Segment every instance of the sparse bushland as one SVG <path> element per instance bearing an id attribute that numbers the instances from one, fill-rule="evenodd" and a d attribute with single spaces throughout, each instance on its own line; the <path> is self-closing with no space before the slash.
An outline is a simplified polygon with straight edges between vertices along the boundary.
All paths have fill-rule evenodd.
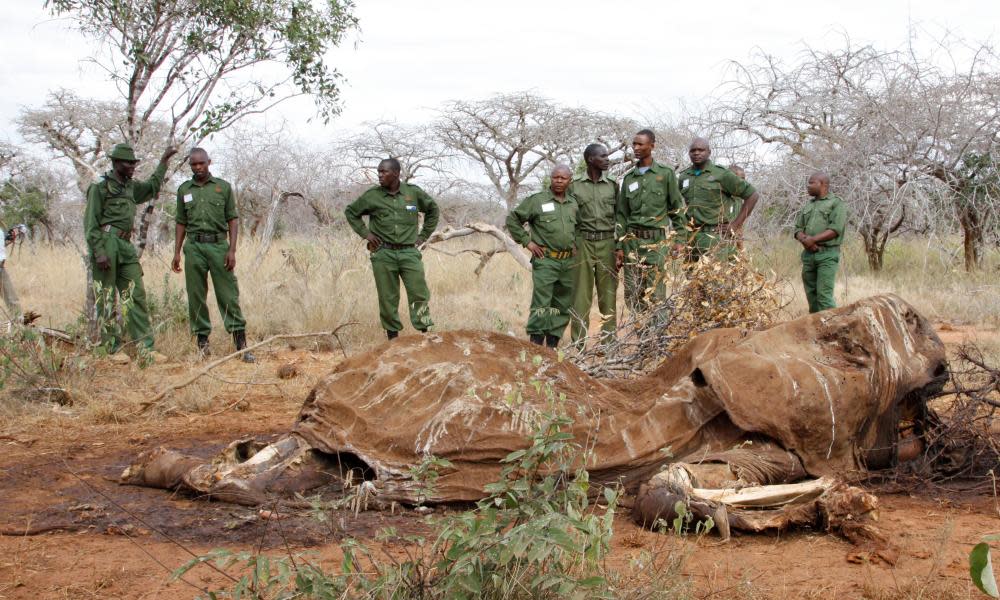
<path id="1" fill-rule="evenodd" d="M 340 334 L 348 354 L 363 351 L 383 342 L 368 256 L 361 241 L 344 231 L 326 237 L 284 239 L 276 243 L 254 271 L 249 268 L 258 250 L 254 245 L 242 244 L 238 256 L 241 299 L 251 340 L 279 333 L 321 331 L 352 321 L 358 322 Z M 882 272 L 870 272 L 862 246 L 855 240 L 845 246 L 835 296 L 839 305 L 877 293 L 892 292 L 903 297 L 933 321 L 994 330 L 1000 323 L 1000 250 L 987 253 L 982 271 L 970 273 L 963 270 L 960 238 L 898 240 L 889 246 Z M 35 336 L 32 343 L 12 352 L 27 352 L 29 370 L 45 369 L 48 375 L 34 384 L 35 388 L 54 383 L 70 392 L 74 405 L 55 409 L 12 392 L 21 388 L 17 373 L 8 373 L 0 394 L 0 423 L 27 418 L 82 418 L 96 422 L 128 420 L 136 401 L 156 392 L 164 375 L 160 368 L 141 370 L 136 364 L 116 370 L 116 378 L 127 380 L 127 389 L 109 393 L 93 375 L 104 366 L 100 353 L 47 342 L 43 349 Z M 470 254 L 451 256 L 427 248 L 423 254 L 432 296 L 431 311 L 438 330 L 479 329 L 522 336 L 530 298 L 530 275 L 502 252 L 490 260 L 477 278 L 478 257 Z M 39 325 L 78 333 L 85 281 L 82 261 L 73 246 L 30 244 L 12 255 L 7 264 L 25 308 L 42 314 Z M 176 361 L 193 366 L 198 359 L 187 325 L 183 276 L 169 273 L 169 257 L 162 252 L 144 257 L 145 280 L 156 332 L 156 349 Z M 786 280 L 792 297 L 786 311 L 790 318 L 806 312 L 799 276 L 799 247 L 789 236 L 750 236 L 745 246 L 755 268 Z M 199 412 L 218 409 L 212 399 L 224 386 L 210 379 L 189 390 L 178 392 L 160 411 Z M 233 347 L 222 328 L 212 296 L 208 300 L 216 327 L 211 342 L 216 355 Z M 468 247 L 493 249 L 493 240 L 462 238 L 441 244 L 452 251 Z M 1000 343 L 987 333 L 979 344 L 988 358 L 1000 353 Z M 317 348 L 329 341 L 301 341 L 300 348 Z M 6 337 L 8 345 L 24 337 Z"/>

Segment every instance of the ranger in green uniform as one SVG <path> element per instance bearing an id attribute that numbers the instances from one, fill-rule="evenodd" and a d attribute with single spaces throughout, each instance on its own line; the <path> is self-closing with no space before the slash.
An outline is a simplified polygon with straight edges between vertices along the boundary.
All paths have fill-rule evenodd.
<path id="1" fill-rule="evenodd" d="M 616 262 L 618 267 L 624 266 L 625 297 L 628 308 L 634 312 L 646 308 L 646 294 L 655 283 L 669 253 L 677 255 L 682 251 L 685 232 L 685 210 L 674 170 L 653 160 L 652 152 L 655 146 L 655 135 L 650 129 L 643 129 L 634 136 L 632 144 L 637 164 L 623 179 L 616 210 Z M 657 284 L 654 294 L 658 299 L 665 294 L 665 287 Z"/>
<path id="2" fill-rule="evenodd" d="M 211 326 L 206 298 L 208 291 L 208 274 L 211 276 L 218 306 L 226 331 L 232 334 L 237 351 L 246 348 L 245 322 L 239 303 L 239 290 L 235 273 L 237 241 L 239 226 L 233 189 L 228 182 L 212 175 L 209 169 L 212 160 L 203 148 L 193 148 L 188 160 L 193 176 L 177 189 L 175 252 L 171 265 L 174 272 L 181 272 L 181 252 L 183 248 L 185 279 L 189 308 L 189 321 L 192 333 L 197 338 L 197 347 L 203 356 L 209 354 L 209 337 Z M 244 362 L 256 362 L 253 353 L 247 352 L 241 355 Z"/>
<path id="3" fill-rule="evenodd" d="M 846 221 L 846 209 L 841 199 L 829 192 L 829 178 L 825 173 L 816 172 L 808 179 L 807 192 L 813 199 L 798 212 L 795 224 L 794 237 L 803 245 L 802 260 L 802 277 L 810 314 L 835 307 L 834 296 L 835 277 L 839 264 L 840 247 L 843 240 Z"/>
<path id="4" fill-rule="evenodd" d="M 117 144 L 109 154 L 113 167 L 101 179 L 89 186 L 83 222 L 86 242 L 90 253 L 95 284 L 100 285 L 96 300 L 98 315 L 106 320 L 109 316 L 111 303 L 116 289 L 121 298 L 127 331 L 132 341 L 145 347 L 154 361 L 166 360 L 163 355 L 152 351 L 153 340 L 142 276 L 142 271 L 135 248 L 130 242 L 137 205 L 154 199 L 158 194 L 167 170 L 169 158 L 178 151 L 172 146 L 165 150 L 156 169 L 147 181 L 132 180 L 138 160 L 130 144 Z M 115 354 L 121 349 L 121 340 L 112 332 L 105 330 L 103 343 Z"/>
<path id="5" fill-rule="evenodd" d="M 405 287 L 408 300 L 410 321 L 418 331 L 425 332 L 433 325 L 429 312 L 430 293 L 426 283 L 421 254 L 417 248 L 435 231 L 439 217 L 439 209 L 434 200 L 418 186 L 400 181 L 401 166 L 398 160 L 391 158 L 380 161 L 378 168 L 379 186 L 370 188 L 346 208 L 345 213 L 348 223 L 357 234 L 368 241 L 379 304 L 380 320 L 389 340 L 396 338 L 402 327 L 398 312 L 400 297 L 400 278 Z M 418 213 L 424 213 L 423 228 L 418 231 Z M 368 224 L 361 218 L 365 215 L 369 217 Z"/>
<path id="6" fill-rule="evenodd" d="M 729 258 L 735 254 L 735 247 L 732 242 L 758 201 L 759 194 L 750 184 L 725 168 L 715 165 L 710 161 L 711 151 L 707 140 L 699 137 L 690 142 L 689 153 L 692 166 L 679 174 L 679 185 L 687 205 L 687 216 L 692 230 L 689 237 L 688 261 L 696 261 L 710 252 L 716 251 L 719 258 Z M 738 214 L 730 220 L 727 214 L 731 206 L 731 198 L 740 198 L 743 202 Z"/>
<path id="7" fill-rule="evenodd" d="M 579 206 L 576 246 L 577 252 L 573 272 L 573 296 L 571 330 L 571 340 L 576 345 L 586 338 L 594 290 L 596 284 L 598 306 L 602 319 L 602 338 L 613 337 L 616 327 L 616 301 L 618 282 L 618 274 L 615 257 L 615 211 L 618 189 L 616 182 L 605 175 L 609 166 L 608 149 L 600 144 L 590 144 L 583 152 L 588 173 L 573 178 L 568 193 L 575 198 Z"/>
<path id="8" fill-rule="evenodd" d="M 526 328 L 532 343 L 556 348 L 569 321 L 573 293 L 574 247 L 577 231 L 578 203 L 567 191 L 573 174 L 568 166 L 559 164 L 552 171 L 550 189 L 528 196 L 507 216 L 506 226 L 513 239 L 527 248 L 532 255 L 532 279 L 533 287 L 530 310 Z M 523 227 L 530 224 L 530 235 Z"/>

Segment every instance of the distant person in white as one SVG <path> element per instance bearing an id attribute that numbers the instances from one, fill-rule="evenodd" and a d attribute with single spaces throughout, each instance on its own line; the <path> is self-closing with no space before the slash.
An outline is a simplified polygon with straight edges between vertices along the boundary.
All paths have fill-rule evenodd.
<path id="1" fill-rule="evenodd" d="M 7 308 L 6 320 L 12 321 L 20 317 L 21 311 L 18 299 L 12 282 L 6 268 L 6 261 L 7 257 L 6 248 L 9 244 L 12 246 L 17 239 L 18 235 L 24 235 L 22 231 L 17 226 L 6 232 L 4 243 L 0 248 L 0 292 Z"/>

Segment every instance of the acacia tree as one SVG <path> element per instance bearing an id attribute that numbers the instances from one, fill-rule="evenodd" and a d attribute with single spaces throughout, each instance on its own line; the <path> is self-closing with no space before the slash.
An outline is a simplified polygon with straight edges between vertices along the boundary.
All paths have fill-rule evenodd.
<path id="1" fill-rule="evenodd" d="M 261 113 L 290 98 L 306 94 L 314 98 L 319 116 L 325 121 L 338 113 L 340 74 L 325 62 L 325 51 L 341 42 L 345 33 L 356 26 L 351 0 L 228 0 L 224 2 L 198 2 L 191 0 L 47 0 L 46 4 L 55 15 L 69 17 L 82 33 L 99 41 L 102 51 L 91 59 L 115 85 L 124 105 L 119 120 L 123 141 L 137 143 L 146 138 L 147 129 L 156 122 L 166 123 L 166 137 L 176 143 L 195 142 L 252 114 Z M 153 204 L 144 212 L 141 232 L 145 231 Z M 145 243 L 140 233 L 140 248 Z"/>
<path id="2" fill-rule="evenodd" d="M 882 51 L 871 46 L 853 47 L 848 40 L 843 49 L 828 51 L 806 48 L 803 60 L 791 68 L 764 54 L 751 64 L 736 66 L 736 75 L 722 94 L 725 99 L 712 111 L 716 119 L 733 132 L 747 134 L 766 147 L 778 148 L 778 162 L 791 158 L 811 168 L 831 172 L 839 192 L 852 208 L 854 225 L 862 238 L 871 269 L 881 269 L 887 241 L 905 231 L 919 231 L 951 219 L 934 212 L 942 195 L 950 203 L 964 231 L 967 268 L 975 268 L 983 234 L 979 225 L 984 203 L 969 203 L 967 157 L 990 154 L 996 146 L 1000 116 L 996 54 L 987 46 L 969 47 L 967 57 L 958 56 L 967 47 L 958 40 L 944 39 L 935 41 L 944 56 L 919 55 L 912 44 L 902 50 Z"/>
<path id="3" fill-rule="evenodd" d="M 89 185 L 110 165 L 106 154 L 114 144 L 127 138 L 121 118 L 126 106 L 122 102 L 93 100 L 80 97 L 70 90 L 58 89 L 50 93 L 45 103 L 40 107 L 24 109 L 17 119 L 19 131 L 26 140 L 41 145 L 70 162 L 76 175 L 76 184 L 81 194 L 85 194 Z M 143 129 L 141 137 L 132 140 L 139 156 L 154 154 L 156 150 L 167 144 L 170 138 L 167 124 L 160 120 L 150 120 Z"/>
<path id="4" fill-rule="evenodd" d="M 139 139 L 145 126 L 154 119 L 168 120 L 170 138 L 198 138 L 223 128 L 248 115 L 262 112 L 291 97 L 306 94 L 314 98 L 320 115 L 326 120 L 338 113 L 339 73 L 324 62 L 324 52 L 340 43 L 342 36 L 356 25 L 351 0 L 325 0 L 320 4 L 307 0 L 228 0 L 224 2 L 199 2 L 187 0 L 47 0 L 53 14 L 71 18 L 81 32 L 100 41 L 105 53 L 92 59 L 114 83 L 125 102 L 124 131 L 127 140 Z M 282 65 L 286 74 L 270 80 L 260 75 L 262 63 Z"/>
<path id="5" fill-rule="evenodd" d="M 54 237 L 53 209 L 64 193 L 70 178 L 65 172 L 13 145 L 0 143 L 0 223 L 5 229 L 19 223 L 27 226 L 33 237 L 40 229 L 44 231 L 50 243 Z"/>
<path id="6" fill-rule="evenodd" d="M 372 185 L 377 183 L 374 170 L 381 160 L 390 157 L 400 161 L 402 180 L 407 182 L 416 177 L 430 175 L 439 177 L 452 175 L 450 168 L 456 155 L 454 150 L 440 143 L 428 125 L 404 125 L 394 121 L 364 122 L 361 131 L 334 142 L 334 154 L 341 157 L 341 167 L 347 179 L 360 184 Z"/>
<path id="7" fill-rule="evenodd" d="M 517 205 L 522 186 L 533 177 L 537 177 L 539 167 L 561 161 L 571 163 L 578 159 L 584 147 L 591 142 L 603 142 L 612 153 L 627 147 L 636 126 L 627 119 L 606 115 L 585 109 L 559 106 L 545 98 L 529 92 L 498 95 L 484 100 L 472 101 L 456 100 L 446 104 L 433 126 L 434 134 L 441 143 L 469 159 L 484 171 L 509 210 Z"/>

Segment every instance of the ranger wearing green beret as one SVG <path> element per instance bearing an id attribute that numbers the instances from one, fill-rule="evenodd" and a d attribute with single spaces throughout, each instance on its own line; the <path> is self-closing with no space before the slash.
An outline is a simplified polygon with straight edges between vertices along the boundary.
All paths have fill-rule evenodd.
<path id="1" fill-rule="evenodd" d="M 208 277 L 210 273 L 219 310 L 226 331 L 232 335 L 237 351 L 246 348 L 245 321 L 239 303 L 239 289 L 235 273 L 236 253 L 239 225 L 234 192 L 230 183 L 210 173 L 211 158 L 203 148 L 192 148 L 188 160 L 193 176 L 177 189 L 175 251 L 171 267 L 174 272 L 181 272 L 181 253 L 183 249 L 185 278 L 191 333 L 196 336 L 198 350 L 205 356 L 209 354 L 209 337 L 211 325 L 207 303 Z M 256 362 L 253 353 L 246 352 L 241 355 L 243 362 Z"/>
<path id="2" fill-rule="evenodd" d="M 552 169 L 549 189 L 530 195 L 510 212 L 506 220 L 506 227 L 514 240 L 528 249 L 531 254 L 533 288 L 529 316 L 526 329 L 532 343 L 556 348 L 569 321 L 573 292 L 573 271 L 578 218 L 578 203 L 568 192 L 572 174 L 568 166 L 561 164 Z M 531 227 L 530 235 L 525 228 L 525 223 Z"/>
<path id="3" fill-rule="evenodd" d="M 802 244 L 802 278 L 810 314 L 835 307 L 834 296 L 835 277 L 839 266 L 840 248 L 843 240 L 846 223 L 846 209 L 841 199 L 829 192 L 830 179 L 825 173 L 815 172 L 810 177 L 806 188 L 812 200 L 800 210 L 795 220 L 794 238 Z"/>
<path id="4" fill-rule="evenodd" d="M 750 184 L 729 170 L 710 162 L 711 150 L 707 140 L 697 137 L 689 145 L 689 155 L 692 165 L 679 174 L 679 185 L 687 206 L 687 215 L 691 229 L 688 244 L 688 261 L 696 261 L 710 252 L 722 259 L 727 259 L 735 255 L 736 249 L 734 242 L 738 232 L 758 201 L 759 194 Z M 736 199 L 742 201 L 739 211 L 733 218 L 729 214 Z"/>
<path id="5" fill-rule="evenodd" d="M 167 147 L 149 180 L 135 181 L 133 176 L 138 160 L 131 145 L 122 143 L 115 146 L 109 154 L 113 167 L 98 181 L 89 186 L 83 222 L 86 242 L 90 253 L 95 283 L 98 287 L 96 302 L 98 316 L 107 324 L 113 320 L 110 310 L 116 289 L 121 299 L 126 329 L 132 341 L 144 347 L 154 361 L 165 360 L 164 356 L 153 351 L 153 336 L 151 331 L 141 268 L 136 250 L 130 241 L 133 231 L 136 205 L 153 200 L 157 195 L 165 177 L 169 159 L 178 151 L 173 146 Z M 111 328 L 104 326 L 103 343 L 115 354 L 121 349 L 121 341 Z"/>
<path id="6" fill-rule="evenodd" d="M 369 189 L 345 209 L 346 220 L 357 234 L 367 240 L 378 297 L 381 324 L 389 340 L 396 338 L 402 327 L 398 312 L 400 297 L 400 279 L 405 287 L 409 305 L 410 322 L 418 331 L 425 332 L 433 325 L 429 311 L 430 292 L 426 283 L 421 254 L 418 248 L 435 230 L 439 219 L 439 209 L 435 201 L 420 187 L 400 181 L 401 165 L 397 159 L 389 158 L 380 162 L 377 169 L 379 185 Z M 424 214 L 423 226 L 418 230 L 418 216 Z M 368 215 L 368 225 L 362 219 Z"/>
<path id="7" fill-rule="evenodd" d="M 578 219 L 577 252 L 574 268 L 571 339 L 574 344 L 581 344 L 587 335 L 594 292 L 596 286 L 598 307 L 601 317 L 602 340 L 613 337 L 616 329 L 616 301 L 618 282 L 618 273 L 615 257 L 615 212 L 619 185 L 605 174 L 609 166 L 608 150 L 603 144 L 589 144 L 584 151 L 587 173 L 573 177 L 569 191 L 579 205 Z"/>
<path id="8" fill-rule="evenodd" d="M 678 187 L 676 174 L 672 168 L 655 161 L 652 154 L 655 147 L 655 133 L 645 128 L 634 135 L 632 145 L 637 165 L 625 175 L 622 181 L 616 213 L 616 262 L 619 267 L 624 266 L 625 294 L 626 303 L 633 312 L 647 307 L 647 294 L 651 289 L 655 299 L 665 296 L 665 286 L 657 282 L 669 254 L 676 256 L 684 249 L 685 231 L 685 207 Z"/>

